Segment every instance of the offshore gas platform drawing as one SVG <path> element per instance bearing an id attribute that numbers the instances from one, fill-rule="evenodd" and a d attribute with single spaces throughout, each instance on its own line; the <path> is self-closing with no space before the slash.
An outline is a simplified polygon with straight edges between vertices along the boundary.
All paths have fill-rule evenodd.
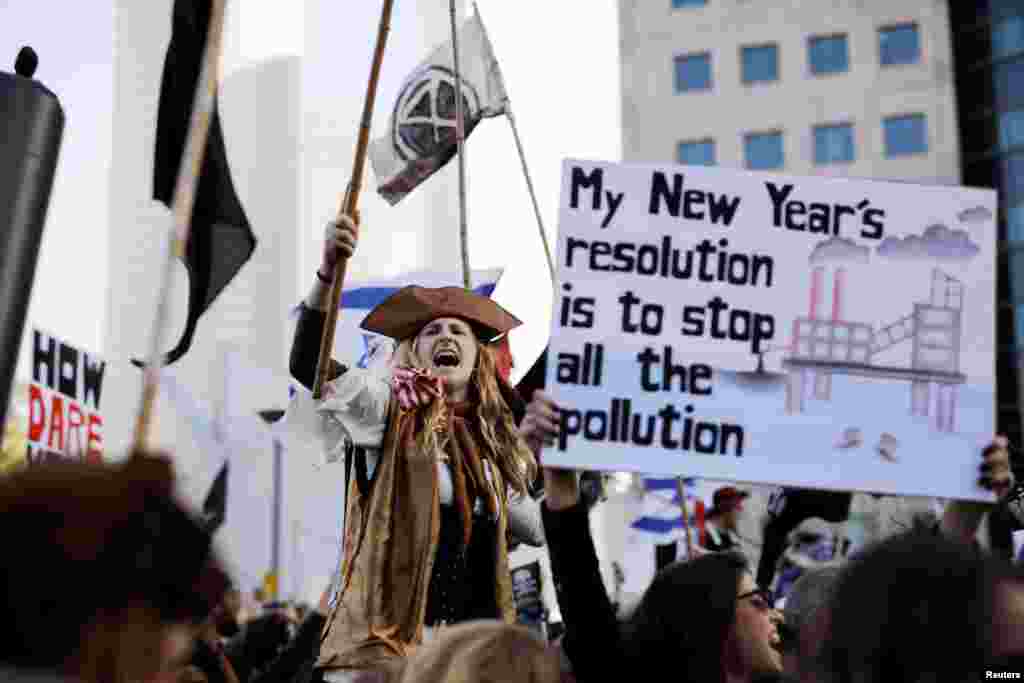
<path id="1" fill-rule="evenodd" d="M 844 320 L 842 307 L 846 272 L 841 266 L 833 271 L 831 312 L 824 311 L 825 267 L 817 266 L 811 273 L 810 305 L 808 315 L 794 320 L 791 340 L 782 361 L 785 377 L 785 407 L 788 414 L 803 414 L 808 393 L 818 400 L 831 400 L 833 375 L 837 374 L 908 382 L 911 415 L 925 417 L 935 431 L 947 433 L 955 432 L 958 387 L 967 381 L 960 369 L 960 361 L 964 296 L 964 284 L 936 267 L 932 271 L 929 301 L 911 303 L 911 313 L 876 330 L 870 323 Z M 910 366 L 889 365 L 879 362 L 878 355 L 898 345 L 910 344 Z"/>

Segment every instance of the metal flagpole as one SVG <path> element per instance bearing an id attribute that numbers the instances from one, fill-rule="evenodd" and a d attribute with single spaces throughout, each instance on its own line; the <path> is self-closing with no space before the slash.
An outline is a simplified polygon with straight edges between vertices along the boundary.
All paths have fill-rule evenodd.
<path id="1" fill-rule="evenodd" d="M 468 231 L 466 211 L 465 161 L 464 148 L 464 119 L 461 74 L 459 56 L 458 26 L 456 20 L 456 0 L 449 0 L 453 53 L 453 64 L 455 75 L 455 94 L 456 132 L 458 164 L 461 257 L 464 285 L 466 289 L 472 289 L 468 247 Z"/>
<path id="2" fill-rule="evenodd" d="M 506 91 L 505 96 L 505 114 L 510 124 L 521 163 L 521 165 L 534 211 L 540 236 L 545 253 L 550 275 L 553 283 L 555 279 L 555 273 L 552 254 L 542 219 L 533 184 L 513 112 L 511 108 L 510 100 Z M 490 41 L 477 4 L 474 1 L 474 10 L 478 17 L 481 29 L 484 35 L 486 45 L 491 48 Z M 493 64 L 498 63 L 495 56 L 492 52 L 489 56 Z M 501 69 L 495 69 L 496 73 L 501 77 Z M 502 87 L 504 91 L 504 83 L 502 77 Z"/>
<path id="3" fill-rule="evenodd" d="M 275 578 L 275 592 L 280 582 L 281 570 L 281 549 L 282 501 L 282 455 L 283 447 L 276 435 L 273 439 L 273 487 L 271 545 L 271 571 Z M 278 595 L 273 595 L 272 599 L 276 600 Z"/>
<path id="4" fill-rule="evenodd" d="M 506 104 L 506 116 L 510 124 L 520 159 L 525 179 L 532 203 L 552 282 L 555 282 L 555 272 L 552 254 L 543 223 L 532 180 L 529 171 L 513 113 L 510 104 Z"/>

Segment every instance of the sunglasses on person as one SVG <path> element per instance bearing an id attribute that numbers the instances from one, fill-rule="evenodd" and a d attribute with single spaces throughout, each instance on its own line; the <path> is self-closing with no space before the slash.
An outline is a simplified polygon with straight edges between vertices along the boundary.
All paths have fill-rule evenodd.
<path id="1" fill-rule="evenodd" d="M 737 596 L 737 602 L 750 598 L 753 605 L 761 611 L 767 611 L 773 609 L 775 604 L 774 596 L 771 590 L 764 588 L 757 588 L 753 590 Z"/>

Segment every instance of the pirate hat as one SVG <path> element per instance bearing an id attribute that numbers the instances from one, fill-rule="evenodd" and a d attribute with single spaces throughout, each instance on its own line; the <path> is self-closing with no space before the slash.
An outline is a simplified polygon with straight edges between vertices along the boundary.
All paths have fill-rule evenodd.
<path id="1" fill-rule="evenodd" d="M 520 325 L 521 321 L 492 300 L 460 287 L 427 288 L 413 285 L 402 288 L 372 309 L 360 325 L 363 329 L 390 337 L 399 341 L 415 336 L 423 327 L 433 320 L 443 317 L 459 318 L 468 322 L 483 341 L 489 341 Z"/>

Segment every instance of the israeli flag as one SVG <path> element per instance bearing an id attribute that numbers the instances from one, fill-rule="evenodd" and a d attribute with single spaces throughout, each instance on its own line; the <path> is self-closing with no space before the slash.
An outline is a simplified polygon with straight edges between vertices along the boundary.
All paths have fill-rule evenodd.
<path id="1" fill-rule="evenodd" d="M 643 482 L 643 496 L 638 513 L 630 525 L 632 529 L 658 538 L 653 540 L 663 543 L 673 540 L 685 538 L 685 528 L 677 478 L 644 477 Z M 689 524 L 691 531 L 691 540 L 696 542 L 703 515 L 703 502 L 697 495 L 695 478 L 683 479 L 683 489 L 686 499 Z"/>

